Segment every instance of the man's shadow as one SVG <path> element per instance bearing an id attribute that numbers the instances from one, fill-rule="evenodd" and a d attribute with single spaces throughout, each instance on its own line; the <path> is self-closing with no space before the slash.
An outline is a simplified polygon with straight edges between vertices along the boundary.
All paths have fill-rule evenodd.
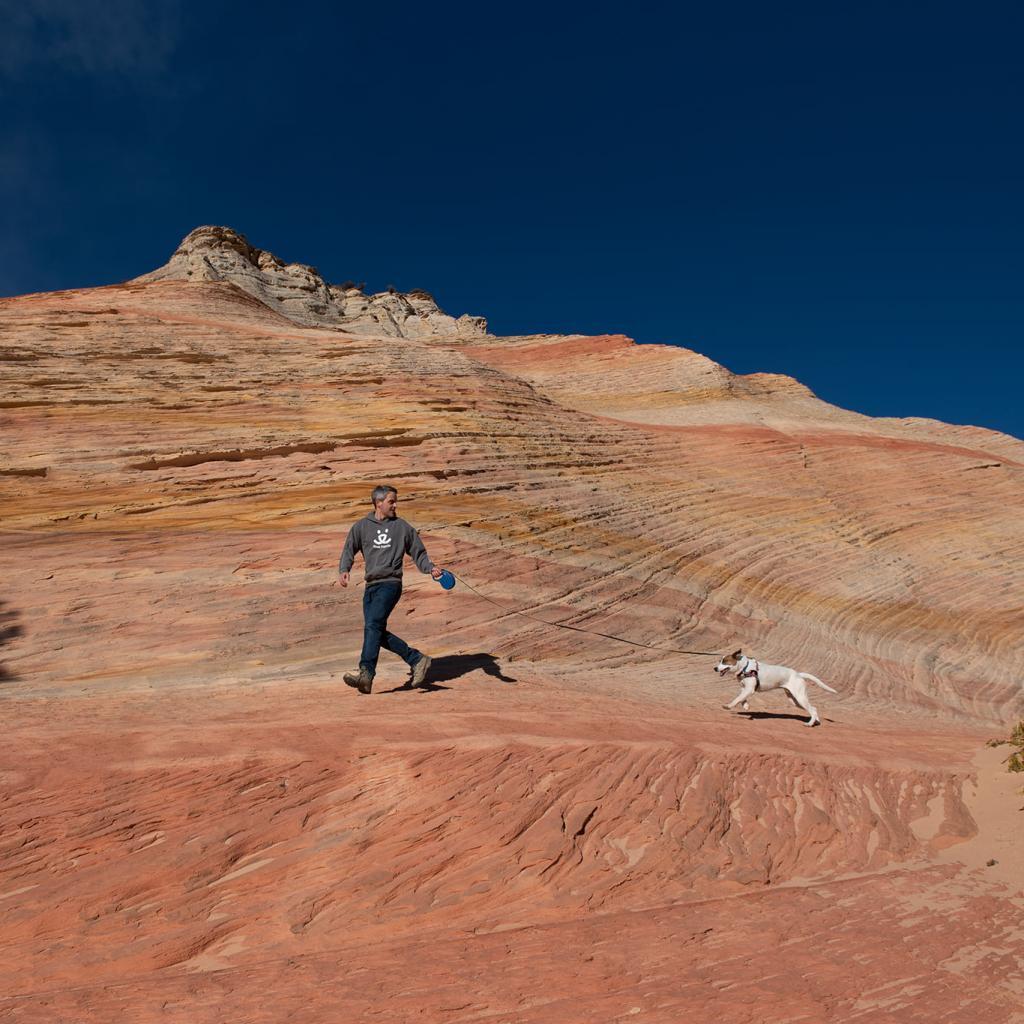
<path id="1" fill-rule="evenodd" d="M 0 648 L 8 645 L 24 633 L 24 628 L 18 621 L 18 613 L 7 607 L 7 602 L 0 600 Z M 5 667 L 0 660 L 0 682 L 14 681 L 17 677 Z"/>
<path id="2" fill-rule="evenodd" d="M 429 671 L 428 678 L 430 682 L 440 682 L 453 680 L 476 670 L 481 670 L 487 675 L 500 681 L 508 683 L 516 683 L 516 679 L 502 673 L 495 655 L 484 653 L 445 655 L 434 659 Z"/>
<path id="3" fill-rule="evenodd" d="M 505 675 L 501 670 L 495 655 L 480 652 L 472 654 L 461 654 L 442 656 L 433 659 L 426 682 L 418 689 L 427 692 L 451 689 L 441 683 L 451 681 L 477 670 L 483 671 L 486 675 L 506 683 L 517 683 L 516 678 Z M 413 688 L 407 683 L 384 692 L 391 693 Z"/>

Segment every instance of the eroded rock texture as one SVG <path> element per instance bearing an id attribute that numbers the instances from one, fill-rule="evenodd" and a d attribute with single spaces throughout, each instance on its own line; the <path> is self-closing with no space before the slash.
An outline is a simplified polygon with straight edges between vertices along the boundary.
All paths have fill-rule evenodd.
<path id="1" fill-rule="evenodd" d="M 737 376 L 687 349 L 635 345 L 622 337 L 497 339 L 407 297 L 352 294 L 254 248 L 229 229 L 197 228 L 162 270 L 122 286 L 0 299 L 2 561 L 0 685 L 8 727 L 0 769 L 1 1010 L 15 1020 L 212 1020 L 326 1020 L 955 1021 L 1018 1020 L 1022 922 L 1012 829 L 1019 801 L 1000 809 L 998 835 L 978 811 L 980 741 L 1021 715 L 1022 442 L 986 431 L 925 421 L 876 420 L 829 407 L 787 377 Z M 339 682 L 359 654 L 361 588 L 330 588 L 345 531 L 378 481 L 393 482 L 435 560 L 461 576 L 450 594 L 412 569 L 391 628 L 436 656 L 430 691 L 403 690 L 404 666 L 384 655 L 373 696 L 362 698 Z M 841 692 L 813 694 L 825 725 L 809 731 L 777 693 L 756 697 L 749 715 L 721 711 L 736 686 L 712 676 L 710 659 L 649 648 L 726 651 L 737 648 L 817 674 Z"/>
<path id="2" fill-rule="evenodd" d="M 454 318 L 441 311 L 430 294 L 421 290 L 403 293 L 392 290 L 368 295 L 354 282 L 337 285 L 328 284 L 314 267 L 295 263 L 287 264 L 271 253 L 253 247 L 245 237 L 226 227 L 202 226 L 189 233 L 165 266 L 135 279 L 139 282 L 169 280 L 230 282 L 294 322 L 311 326 L 337 325 L 352 333 L 367 333 L 398 337 L 465 337 L 486 336 L 486 321 L 481 317 L 465 315 Z"/>

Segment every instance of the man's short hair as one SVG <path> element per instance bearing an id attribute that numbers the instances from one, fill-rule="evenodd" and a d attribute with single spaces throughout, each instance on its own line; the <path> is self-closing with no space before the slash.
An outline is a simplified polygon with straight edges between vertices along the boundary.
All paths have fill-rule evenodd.
<path id="1" fill-rule="evenodd" d="M 389 493 L 393 493 L 397 496 L 398 493 L 395 487 L 387 485 L 377 485 L 371 493 L 371 500 L 375 508 L 377 503 L 385 498 Z"/>

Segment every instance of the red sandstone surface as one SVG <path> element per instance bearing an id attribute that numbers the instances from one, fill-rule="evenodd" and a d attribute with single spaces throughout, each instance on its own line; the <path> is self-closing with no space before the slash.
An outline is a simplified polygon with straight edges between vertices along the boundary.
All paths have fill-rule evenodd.
<path id="1" fill-rule="evenodd" d="M 0 300 L 3 706 L 7 729 L 0 759 L 0 1016 L 15 1021 L 397 1021 L 508 1022 L 1021 1021 L 1024 902 L 1019 846 L 1024 798 L 985 742 L 1022 717 L 1022 442 L 984 430 L 925 421 L 871 419 L 828 406 L 788 377 L 734 375 L 694 352 L 614 338 L 502 338 L 458 333 L 435 307 L 403 337 L 293 321 L 230 281 L 162 277 L 118 286 Z M 395 483 L 433 558 L 465 581 L 448 594 L 410 566 L 393 629 L 436 657 L 429 691 L 402 690 L 405 667 L 384 653 L 374 694 L 364 698 L 340 683 L 359 655 L 361 588 L 330 588 L 345 531 L 378 481 Z M 840 693 L 814 692 L 824 726 L 808 730 L 777 692 L 757 696 L 748 715 L 720 709 L 737 688 L 711 674 L 712 659 L 670 654 L 542 625 L 537 618 L 673 649 L 750 652 L 821 676 Z"/>

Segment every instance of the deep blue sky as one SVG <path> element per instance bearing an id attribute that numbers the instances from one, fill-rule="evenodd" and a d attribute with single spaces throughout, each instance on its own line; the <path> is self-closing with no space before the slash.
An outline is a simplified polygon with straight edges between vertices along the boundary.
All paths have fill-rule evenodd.
<path id="1" fill-rule="evenodd" d="M 914 415 L 988 426 L 1024 437 L 1024 132 L 1024 9 L 1019 4 L 817 3 L 282 4 L 111 0 L 0 0 L 0 295 L 116 282 L 161 265 L 187 231 L 202 223 L 228 224 L 285 259 L 314 264 L 330 279 L 429 289 L 448 312 L 484 314 L 495 332 L 623 332 L 642 341 L 686 344 L 739 372 L 765 370 L 792 374 L 828 401 L 875 415 Z"/>

